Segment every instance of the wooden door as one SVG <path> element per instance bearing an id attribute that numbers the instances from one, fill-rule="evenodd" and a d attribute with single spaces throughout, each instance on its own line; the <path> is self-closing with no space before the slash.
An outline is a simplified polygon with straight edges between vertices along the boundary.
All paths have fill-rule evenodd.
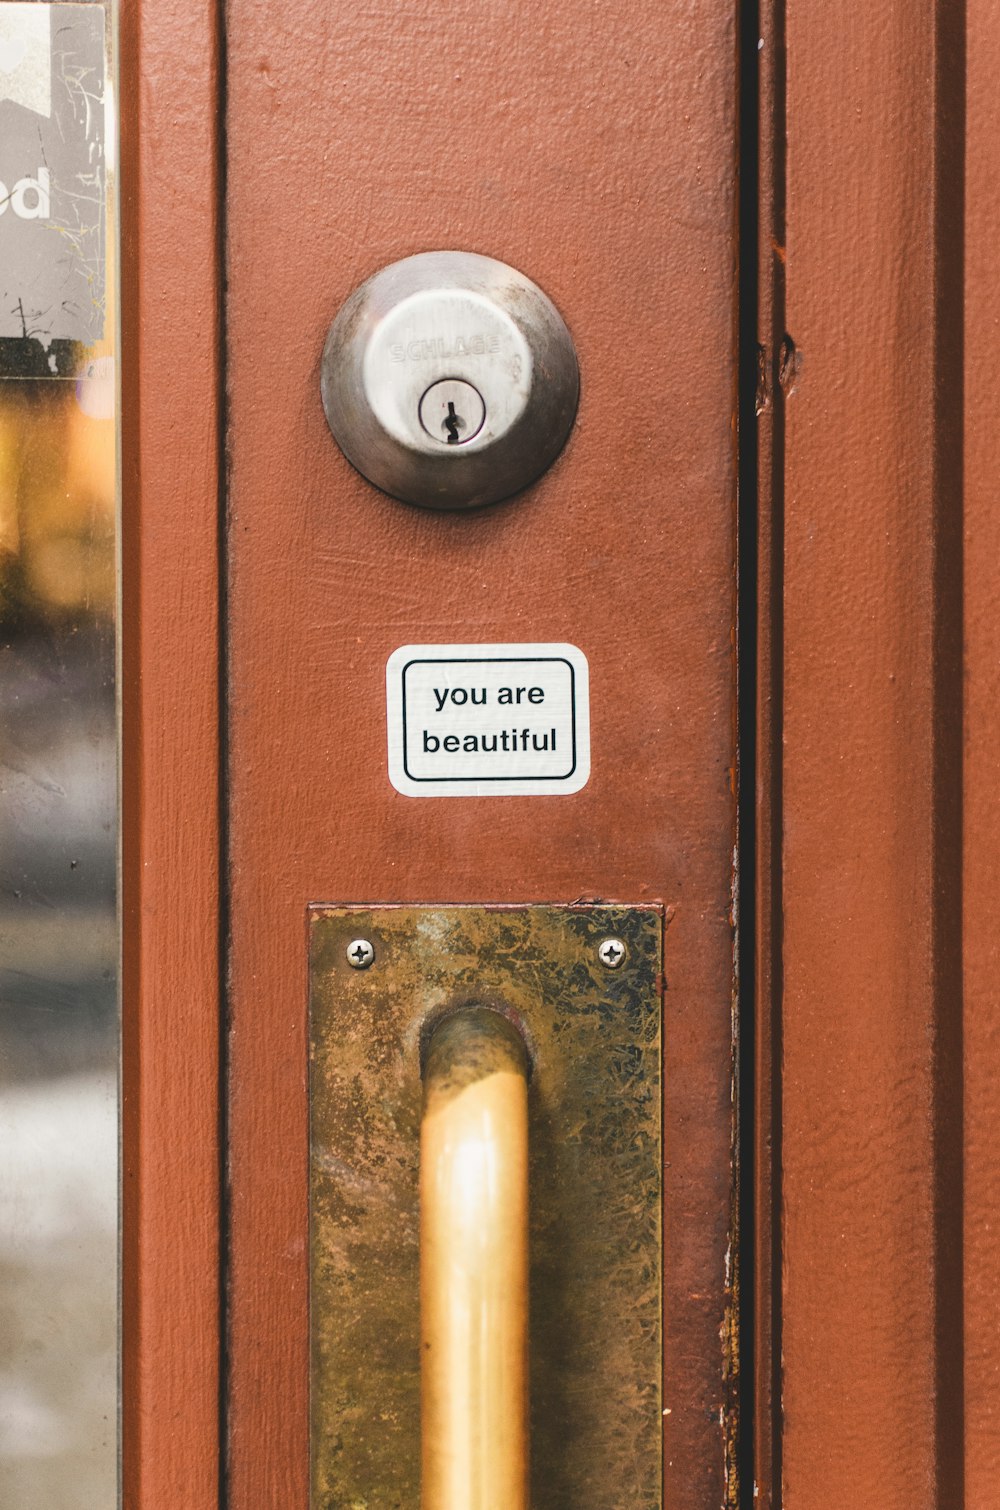
<path id="1" fill-rule="evenodd" d="M 541 11 L 520 5 L 301 7 L 293 20 L 248 3 L 231 6 L 228 27 L 228 705 L 230 1081 L 229 1492 L 233 1506 L 305 1504 L 308 1456 L 306 907 L 311 903 L 656 902 L 667 908 L 665 1024 L 665 1483 L 669 1504 L 710 1507 L 724 1499 L 732 1439 L 732 1065 L 734 766 L 735 55 L 729 5 L 587 7 L 567 2 Z M 434 247 L 480 251 L 522 269 L 549 294 L 569 324 L 580 360 L 582 399 L 572 439 L 553 468 L 521 497 L 464 516 L 414 509 L 380 494 L 352 470 L 331 440 L 319 400 L 319 361 L 328 324 L 352 288 L 386 263 Z M 575 796 L 414 799 L 392 790 L 386 771 L 385 664 L 406 644 L 570 641 L 591 664 L 592 777 Z"/>
<path id="2" fill-rule="evenodd" d="M 997 372 L 993 239 L 996 19 L 987 3 L 786 13 L 784 4 L 571 5 L 258 6 L 232 0 L 224 18 L 177 0 L 142 1 L 122 14 L 124 402 L 123 616 L 125 1501 L 131 1505 L 306 1506 L 308 1489 L 307 906 L 323 903 L 662 903 L 666 916 L 664 1019 L 664 1504 L 974 1510 L 992 1505 L 998 1417 L 989 1257 L 996 1202 L 993 946 L 996 534 L 990 488 Z M 554 298 L 576 340 L 583 388 L 577 424 L 558 463 L 522 497 L 464 517 L 415 510 L 377 493 L 332 444 L 319 399 L 319 359 L 328 324 L 349 291 L 386 262 L 438 246 L 480 251 L 520 267 Z M 592 674 L 593 772 L 568 798 L 411 800 L 387 781 L 384 663 L 401 644 L 565 640 L 585 648 Z M 734 1170 L 737 412 L 742 446 L 742 1086 L 741 1197 Z"/>

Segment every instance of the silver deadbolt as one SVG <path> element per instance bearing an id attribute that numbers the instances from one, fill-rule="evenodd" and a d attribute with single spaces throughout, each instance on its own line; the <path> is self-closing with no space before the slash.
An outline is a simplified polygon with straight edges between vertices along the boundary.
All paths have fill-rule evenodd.
<path id="1" fill-rule="evenodd" d="M 563 447 L 575 417 L 579 387 L 578 365 L 570 333 L 552 302 L 534 283 L 504 263 L 469 252 L 433 252 L 416 255 L 382 269 L 350 296 L 330 327 L 322 358 L 321 395 L 331 431 L 347 458 L 370 481 L 393 496 L 424 507 L 458 510 L 496 502 L 526 487 L 550 465 Z"/>

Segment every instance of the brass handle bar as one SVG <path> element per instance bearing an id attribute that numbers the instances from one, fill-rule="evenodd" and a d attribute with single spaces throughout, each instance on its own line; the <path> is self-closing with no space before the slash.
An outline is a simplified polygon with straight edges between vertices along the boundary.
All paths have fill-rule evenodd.
<path id="1" fill-rule="evenodd" d="M 528 1124 L 528 1061 L 524 1041 L 513 1025 L 495 1011 L 472 1005 L 444 1018 L 434 1031 L 426 1052 L 420 1161 L 421 1247 L 422 1510 L 527 1510 Z"/>

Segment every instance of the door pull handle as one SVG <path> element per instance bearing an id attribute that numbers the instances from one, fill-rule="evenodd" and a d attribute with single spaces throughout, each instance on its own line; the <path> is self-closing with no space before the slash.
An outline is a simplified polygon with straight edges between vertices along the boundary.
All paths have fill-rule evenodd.
<path id="1" fill-rule="evenodd" d="M 435 1027 L 425 1051 L 420 1160 L 420 1233 L 422 1510 L 527 1510 L 528 1462 L 528 1054 L 520 1032 L 498 1011 L 471 1005 L 450 1014 Z"/>
<path id="2" fill-rule="evenodd" d="M 310 908 L 310 1510 L 356 1505 L 427 1510 L 528 1510 L 528 1505 L 640 1505 L 656 1510 L 663 1504 L 663 1296 L 661 1077 L 664 913 L 655 903 L 342 906 Z"/>

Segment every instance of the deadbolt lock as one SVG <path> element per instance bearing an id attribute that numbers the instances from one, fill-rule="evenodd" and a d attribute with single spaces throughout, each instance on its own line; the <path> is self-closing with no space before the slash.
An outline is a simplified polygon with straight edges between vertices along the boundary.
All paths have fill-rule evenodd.
<path id="1" fill-rule="evenodd" d="M 551 464 L 565 443 L 576 412 L 579 384 L 577 360 L 570 333 L 554 305 L 537 285 L 506 264 L 476 254 L 450 251 L 418 254 L 380 270 L 349 297 L 330 327 L 322 359 L 321 392 L 330 429 L 347 458 L 370 482 L 399 499 L 425 507 L 458 511 L 496 502 L 528 486 Z"/>

